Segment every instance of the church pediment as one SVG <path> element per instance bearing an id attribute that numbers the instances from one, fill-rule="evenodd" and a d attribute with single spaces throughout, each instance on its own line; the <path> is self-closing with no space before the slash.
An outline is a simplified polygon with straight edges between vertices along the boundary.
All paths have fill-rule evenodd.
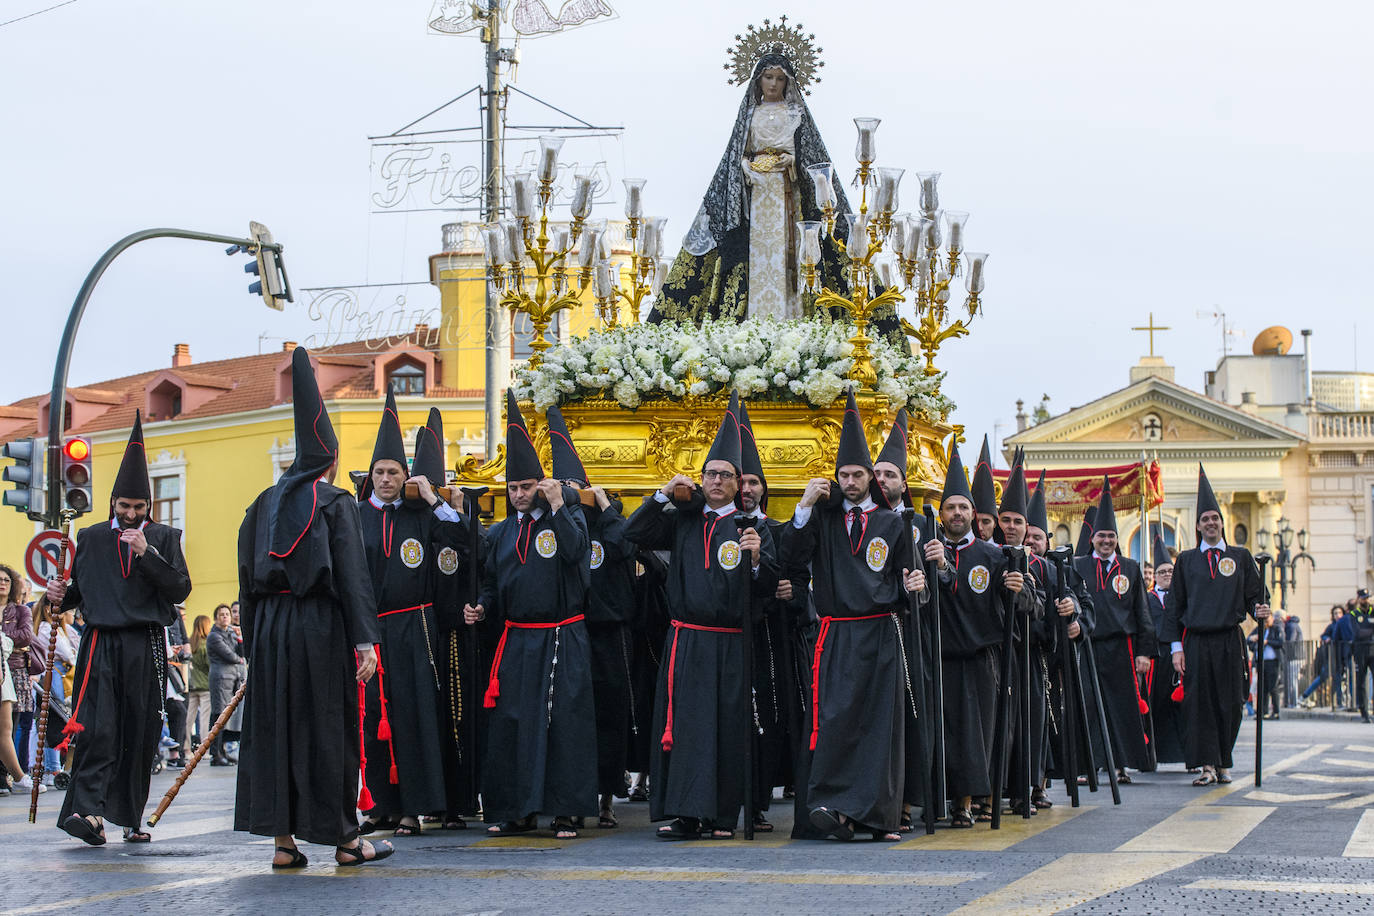
<path id="1" fill-rule="evenodd" d="M 1008 445 L 1019 445 L 1082 442 L 1153 446 L 1190 443 L 1213 443 L 1243 441 L 1271 444 L 1295 443 L 1302 438 L 1298 433 L 1162 379 L 1150 378 L 1124 388 L 1027 429 L 1005 440 Z"/>

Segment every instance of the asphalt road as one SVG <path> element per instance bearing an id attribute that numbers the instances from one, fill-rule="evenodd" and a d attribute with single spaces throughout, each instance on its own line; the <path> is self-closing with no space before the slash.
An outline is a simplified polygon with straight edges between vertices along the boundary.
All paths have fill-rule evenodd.
<path id="1" fill-rule="evenodd" d="M 1008 816 L 1001 831 L 941 829 L 894 844 L 790 841 L 791 803 L 775 802 L 771 817 L 778 831 L 755 840 L 666 843 L 653 838 L 645 804 L 618 804 L 619 829 L 587 829 L 577 841 L 555 841 L 548 832 L 512 838 L 485 838 L 477 828 L 397 840 L 398 854 L 376 866 L 335 868 L 329 848 L 302 846 L 313 862 L 301 873 L 270 872 L 271 841 L 229 831 L 233 770 L 198 768 L 146 847 L 122 844 L 114 827 L 107 847 L 88 848 L 53 827 L 61 796 L 53 791 L 40 797 L 40 825 L 27 824 L 27 796 L 0 799 L 0 913 L 124 913 L 175 910 L 194 913 L 370 913 L 521 914 L 750 912 L 755 913 L 1164 913 L 1374 912 L 1374 725 L 1297 719 L 1267 723 L 1263 790 L 1253 788 L 1253 723 L 1245 724 L 1232 785 L 1197 789 L 1179 765 L 1137 777 L 1115 808 L 1105 787 L 1072 810 L 1057 787 L 1054 808 L 1028 821 Z M 150 809 L 172 781 L 165 773 L 154 778 Z"/>

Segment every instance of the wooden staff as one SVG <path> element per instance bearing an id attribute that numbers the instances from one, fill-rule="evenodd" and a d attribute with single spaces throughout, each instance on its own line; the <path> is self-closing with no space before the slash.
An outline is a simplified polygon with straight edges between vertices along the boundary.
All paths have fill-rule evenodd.
<path id="1" fill-rule="evenodd" d="M 38 801 L 44 770 L 44 752 L 46 745 L 47 726 L 51 699 L 51 694 L 60 609 L 54 614 L 44 594 L 38 601 L 40 616 L 49 620 L 50 634 L 45 660 L 46 666 L 42 691 L 42 708 L 39 714 L 35 759 L 30 775 L 32 784 L 28 823 L 36 823 Z M 76 512 L 69 508 L 61 509 L 62 535 L 57 562 L 58 575 L 65 578 L 66 562 L 70 544 L 70 528 Z"/>
<path id="2" fill-rule="evenodd" d="M 1264 656 L 1268 626 L 1271 618 L 1261 620 L 1257 619 L 1257 643 L 1255 669 L 1256 683 L 1254 694 L 1255 702 L 1255 722 L 1256 726 L 1255 747 L 1254 784 L 1256 788 L 1260 788 L 1262 783 L 1262 757 L 1264 704 Z M 1267 607 L 1269 601 L 1268 576 L 1268 566 L 1274 561 L 1269 555 L 1261 554 L 1257 559 L 1261 590 L 1261 599 Z"/>
<path id="3" fill-rule="evenodd" d="M 244 697 L 247 686 L 246 679 L 222 711 L 208 735 L 204 737 L 196 751 L 159 803 L 155 811 L 147 821 L 147 826 L 155 827 L 201 759 L 212 746 Z"/>

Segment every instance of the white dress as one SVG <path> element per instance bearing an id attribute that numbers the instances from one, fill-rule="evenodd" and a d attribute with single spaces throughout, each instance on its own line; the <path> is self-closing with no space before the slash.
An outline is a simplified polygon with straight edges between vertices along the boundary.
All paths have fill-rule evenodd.
<path id="1" fill-rule="evenodd" d="M 790 160 L 795 151 L 794 144 L 795 133 L 801 122 L 801 114 L 783 102 L 762 102 L 756 108 L 751 121 L 748 149 L 754 155 L 764 150 L 775 150 L 789 154 L 786 167 L 777 171 L 756 172 L 747 161 L 743 165 L 746 179 L 752 186 L 749 230 L 748 317 L 801 318 L 800 296 L 789 292 L 788 263 L 789 227 L 796 217 L 788 211 L 786 189 L 795 167 Z"/>
<path id="2" fill-rule="evenodd" d="M 11 677 L 8 662 L 13 646 L 13 640 L 6 635 L 0 634 L 0 672 L 3 672 L 3 681 L 0 685 L 0 702 L 9 702 L 13 703 L 17 701 L 17 697 Z"/>

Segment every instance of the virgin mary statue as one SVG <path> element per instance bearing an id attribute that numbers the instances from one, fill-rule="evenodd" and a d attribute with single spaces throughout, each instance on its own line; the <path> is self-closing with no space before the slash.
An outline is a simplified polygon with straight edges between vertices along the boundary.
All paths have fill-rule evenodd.
<path id="1" fill-rule="evenodd" d="M 760 317 L 799 318 L 808 313 L 814 297 L 801 294 L 797 273 L 797 220 L 822 220 L 814 181 L 806 168 L 831 161 L 806 103 L 794 63 L 780 44 L 762 54 L 754 65 L 728 144 L 649 319 L 699 323 L 702 319 Z M 849 206 L 841 187 L 834 183 L 835 230 L 823 243 L 817 284 L 846 293 L 844 244 Z"/>

